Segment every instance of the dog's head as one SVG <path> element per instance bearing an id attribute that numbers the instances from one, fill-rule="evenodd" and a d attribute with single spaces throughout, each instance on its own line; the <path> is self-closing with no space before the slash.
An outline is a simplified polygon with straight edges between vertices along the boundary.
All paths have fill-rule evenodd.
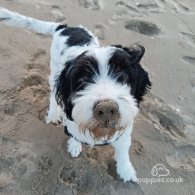
<path id="1" fill-rule="evenodd" d="M 56 96 L 57 102 L 63 107 L 68 119 L 73 120 L 77 123 L 80 129 L 84 131 L 87 130 L 97 139 L 104 137 L 111 138 L 116 131 L 121 131 L 133 123 L 133 120 L 137 113 L 139 104 L 143 97 L 151 86 L 151 83 L 149 79 L 148 74 L 140 65 L 139 63 L 145 51 L 144 47 L 137 45 L 130 48 L 124 48 L 119 45 L 102 48 L 97 48 L 92 51 L 87 51 L 83 53 L 75 59 L 67 62 L 64 69 L 58 78 L 57 77 Z"/>

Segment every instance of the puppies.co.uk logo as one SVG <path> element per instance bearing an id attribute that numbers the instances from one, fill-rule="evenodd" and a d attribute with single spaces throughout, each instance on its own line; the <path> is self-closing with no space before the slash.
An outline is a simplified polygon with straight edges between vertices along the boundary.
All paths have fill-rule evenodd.
<path id="1" fill-rule="evenodd" d="M 168 176 L 170 172 L 169 171 L 166 167 L 165 169 L 165 166 L 162 164 L 158 164 L 154 166 L 151 171 L 151 175 L 154 176 L 163 177 L 164 176 Z"/>
<path id="2" fill-rule="evenodd" d="M 154 177 L 150 178 L 138 178 L 138 183 L 144 183 L 148 184 L 159 183 L 183 183 L 183 178 L 181 176 L 176 178 L 170 177 L 169 178 L 170 172 L 168 168 L 167 168 L 162 164 L 156 164 L 151 170 L 151 175 Z"/>

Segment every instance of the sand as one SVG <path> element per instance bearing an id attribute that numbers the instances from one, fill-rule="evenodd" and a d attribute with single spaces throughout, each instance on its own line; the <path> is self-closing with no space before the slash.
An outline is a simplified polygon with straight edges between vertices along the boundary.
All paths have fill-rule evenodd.
<path id="1" fill-rule="evenodd" d="M 13 195 L 45 194 L 50 195 L 76 194 L 99 195 L 103 194 L 120 195 L 132 194 L 149 195 L 153 194 L 166 195 L 176 194 L 181 195 L 195 193 L 195 92 L 195 2 L 191 0 L 182 1 L 178 0 L 82 0 L 64 1 L 58 0 L 54 1 L 50 0 L 0 0 L 0 6 L 10 9 L 35 18 L 66 23 L 71 26 L 80 25 L 86 26 L 98 36 L 102 45 L 119 44 L 127 46 L 137 43 L 145 46 L 146 52 L 142 62 L 143 67 L 149 72 L 153 86 L 150 92 L 146 97 L 140 108 L 140 113 L 136 120 L 133 133 L 133 142 L 130 153 L 131 159 L 138 175 L 139 184 L 125 183 L 116 175 L 113 149 L 109 146 L 90 148 L 84 145 L 82 154 L 77 158 L 71 158 L 66 149 L 67 136 L 64 135 L 62 127 L 44 123 L 44 118 L 48 106 L 49 88 L 48 84 L 49 64 L 49 51 L 52 38 L 20 29 L 13 28 L 0 24 L 0 155 L 0 194 Z M 157 164 L 163 165 L 169 172 L 168 176 L 157 175 L 153 176 L 150 171 Z M 146 183 L 147 177 L 149 180 L 162 179 L 158 182 Z M 168 183 L 162 182 L 168 178 L 174 181 Z M 180 178 L 179 183 L 174 180 Z"/>

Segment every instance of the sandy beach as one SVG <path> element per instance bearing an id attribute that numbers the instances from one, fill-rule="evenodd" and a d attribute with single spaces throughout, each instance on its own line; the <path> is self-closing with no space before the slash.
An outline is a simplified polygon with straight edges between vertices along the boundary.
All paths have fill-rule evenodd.
<path id="1" fill-rule="evenodd" d="M 22 14 L 42 20 L 59 22 L 74 26 L 83 25 L 92 31 L 99 39 L 102 45 L 120 44 L 126 46 L 138 43 L 144 46 L 146 51 L 141 64 L 149 73 L 153 86 L 141 105 L 139 115 L 136 119 L 133 132 L 133 141 L 130 153 L 131 160 L 137 172 L 139 180 L 138 184 L 125 183 L 117 176 L 116 172 L 113 148 L 109 146 L 91 148 L 84 145 L 82 153 L 78 158 L 73 158 L 68 154 L 66 146 L 68 137 L 63 132 L 63 127 L 45 123 L 45 118 L 49 102 L 49 87 L 48 83 L 50 46 L 52 37 L 42 35 L 25 30 L 6 26 L 0 22 L 0 168 L 0 194 L 5 195 L 114 195 L 127 195 L 131 194 L 140 195 L 191 195 L 195 194 L 195 63 L 195 1 L 191 0 L 82 0 L 65 1 L 57 0 L 0 0 L 0 6 Z M 155 174 L 151 171 L 157 164 L 165 167 L 167 174 Z"/>

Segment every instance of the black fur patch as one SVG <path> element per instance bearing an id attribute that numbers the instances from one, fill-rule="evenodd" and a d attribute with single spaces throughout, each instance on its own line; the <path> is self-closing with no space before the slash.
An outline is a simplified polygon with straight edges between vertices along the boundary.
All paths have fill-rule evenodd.
<path id="1" fill-rule="evenodd" d="M 85 29 L 77 27 L 67 27 L 69 28 L 65 28 L 61 33 L 62 36 L 69 36 L 68 40 L 67 41 L 67 45 L 70 46 L 77 46 L 77 45 L 81 46 L 87 44 L 89 44 L 91 40 L 92 36 L 88 34 L 88 33 Z"/>
<path id="2" fill-rule="evenodd" d="M 60 25 L 56 28 L 55 32 L 56 31 L 69 27 L 65 24 L 64 25 Z"/>
<path id="3" fill-rule="evenodd" d="M 99 74 L 98 62 L 97 61 L 94 57 L 86 56 L 84 51 L 80 56 L 79 56 L 75 59 L 67 62 L 64 69 L 56 80 L 56 97 L 57 103 L 61 105 L 63 107 L 68 119 L 73 120 L 72 117 L 72 111 L 73 107 L 72 98 L 74 97 L 75 93 L 82 90 L 90 83 L 94 83 L 93 79 L 95 74 Z"/>
<path id="4" fill-rule="evenodd" d="M 134 48 L 131 48 L 127 50 L 131 52 L 124 51 L 128 48 L 121 50 L 117 49 L 109 61 L 110 68 L 109 70 L 109 74 L 113 77 L 117 79 L 117 81 L 123 84 L 127 84 L 131 87 L 131 91 L 130 92 L 134 97 L 137 101 L 138 105 L 143 99 L 143 97 L 151 87 L 151 83 L 149 79 L 148 74 L 141 66 L 138 61 L 140 61 L 142 56 L 141 51 L 141 47 L 139 51 L 134 51 L 133 52 Z"/>
<path id="5" fill-rule="evenodd" d="M 112 45 L 115 47 L 122 49 L 129 55 L 129 59 L 131 60 L 131 63 L 139 63 L 145 52 L 145 48 L 143 46 L 139 45 L 135 45 L 129 48 L 125 47 L 123 47 L 120 45 Z"/>

